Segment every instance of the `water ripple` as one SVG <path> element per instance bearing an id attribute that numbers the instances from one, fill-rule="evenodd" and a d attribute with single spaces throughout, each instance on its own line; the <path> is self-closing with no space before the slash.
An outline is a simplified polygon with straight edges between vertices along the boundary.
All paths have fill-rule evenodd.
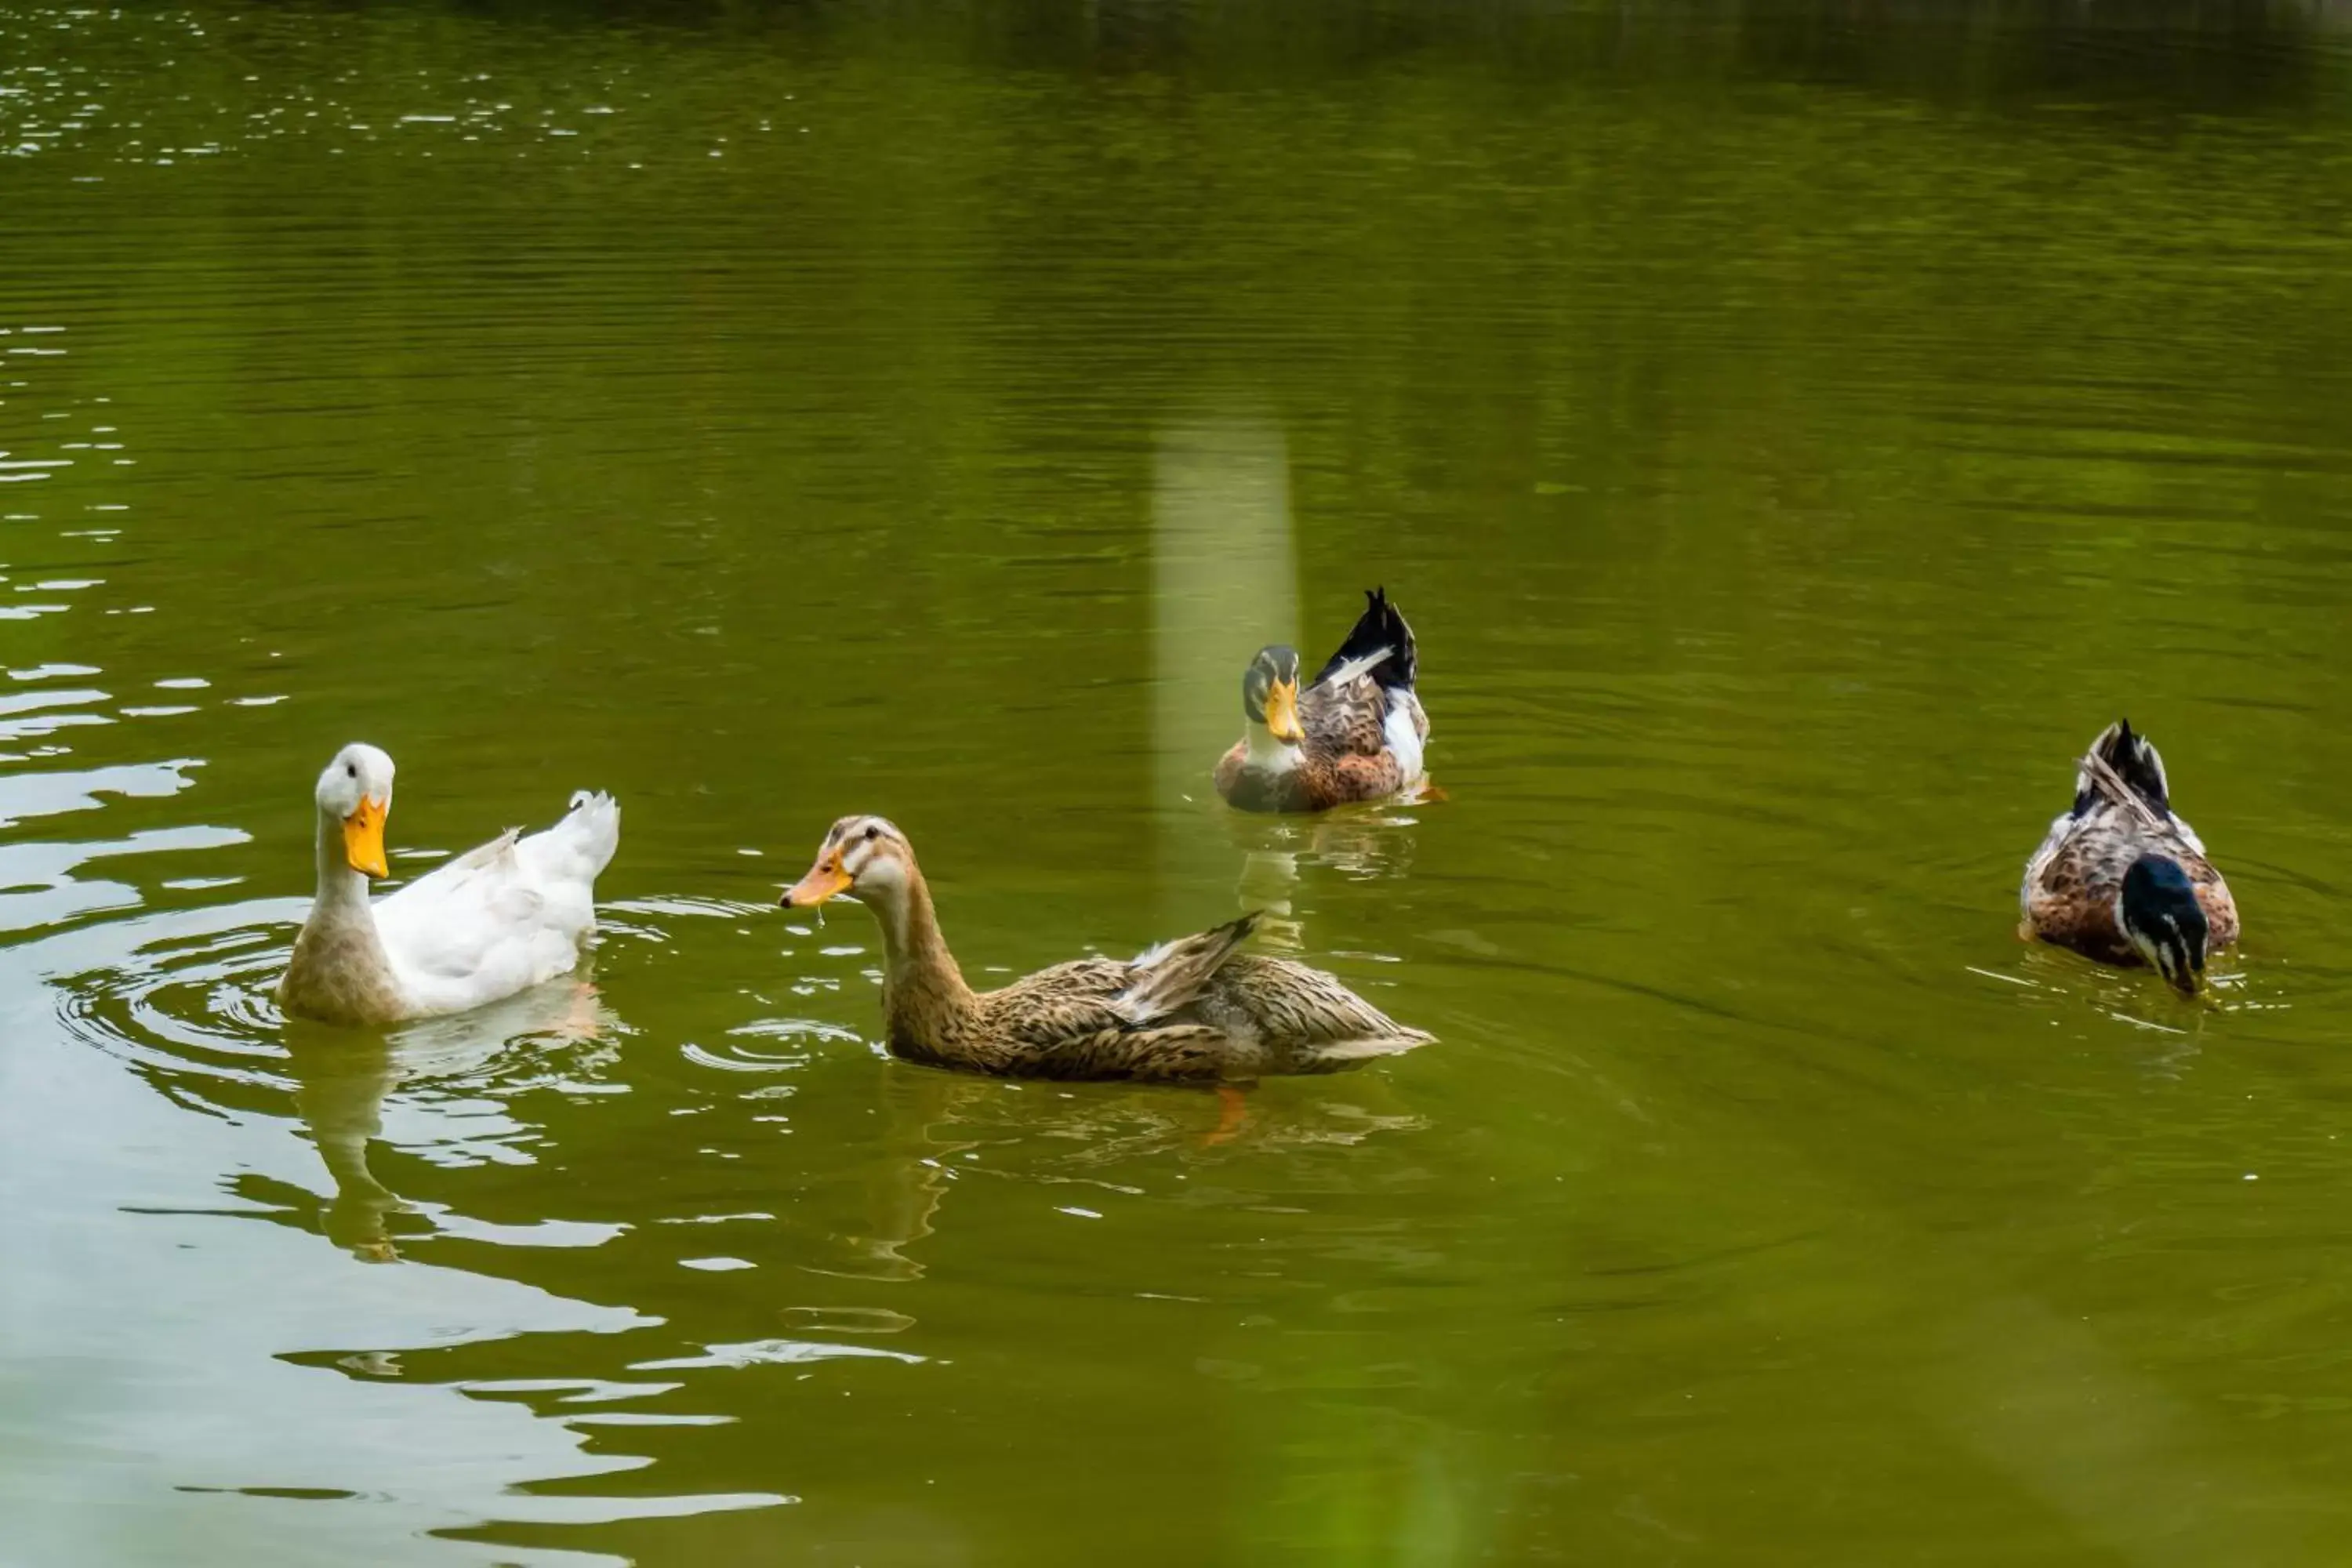
<path id="1" fill-rule="evenodd" d="M 866 1047 L 862 1037 L 848 1027 L 810 1020 L 766 1020 L 730 1030 L 728 1043 L 716 1050 L 690 1042 L 679 1047 L 681 1056 L 699 1066 L 737 1073 L 771 1073 L 790 1071 L 807 1067 L 822 1046 Z"/>
<path id="2" fill-rule="evenodd" d="M 72 984 L 49 987 L 61 1020 L 74 1036 L 117 1057 L 185 1082 L 191 1078 L 283 1089 L 289 1086 L 279 1038 L 285 1021 L 269 994 L 287 956 L 285 900 L 151 915 L 79 933 L 79 964 Z"/>

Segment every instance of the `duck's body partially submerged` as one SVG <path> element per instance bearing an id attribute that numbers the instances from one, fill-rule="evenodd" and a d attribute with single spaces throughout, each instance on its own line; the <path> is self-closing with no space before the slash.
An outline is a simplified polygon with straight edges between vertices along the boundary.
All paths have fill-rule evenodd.
<path id="1" fill-rule="evenodd" d="M 1247 1081 L 1265 1075 L 1328 1073 L 1428 1043 L 1433 1037 L 1394 1022 L 1328 974 L 1292 962 L 1237 952 L 1256 915 L 1152 949 L 1130 962 L 1096 956 L 1056 965 L 997 990 L 975 993 L 966 984 L 938 929 L 929 891 L 904 836 L 881 817 L 845 817 L 830 830 L 813 870 L 782 898 L 784 907 L 809 907 L 849 890 L 877 912 L 885 938 L 884 1007 L 889 1049 L 907 1060 L 1011 1077 L 1209 1082 Z"/>
<path id="2" fill-rule="evenodd" d="M 514 830 L 448 862 L 382 900 L 370 903 L 367 879 L 386 875 L 382 832 L 390 804 L 394 769 L 390 757 L 373 746 L 346 746 L 320 777 L 318 787 L 317 896 L 276 994 L 288 1013 L 336 1024 L 373 1025 L 467 1010 L 504 997 L 572 968 L 594 922 L 593 882 L 618 846 L 619 808 L 608 795 L 581 792 L 558 825 L 528 837 Z"/>
<path id="3" fill-rule="evenodd" d="M 1302 692 L 1298 680 L 1299 661 L 1296 650 L 1277 645 L 1262 649 L 1244 676 L 1245 736 L 1220 760 L 1213 777 L 1220 795 L 1237 809 L 1271 812 L 1307 812 L 1393 795 L 1421 781 L 1430 722 L 1416 695 L 1417 649 L 1410 626 L 1378 588 L 1348 638 Z"/>
<path id="4" fill-rule="evenodd" d="M 2079 764 L 2074 805 L 2054 820 L 2042 844 L 2029 860 L 2021 890 L 2021 910 L 2029 934 L 2108 963 L 2154 966 L 2177 988 L 2191 994 L 2200 987 L 2208 952 L 2237 941 L 2241 927 L 2232 895 L 2192 828 L 2172 812 L 2163 763 L 2151 743 L 2121 721 L 2103 732 Z"/>

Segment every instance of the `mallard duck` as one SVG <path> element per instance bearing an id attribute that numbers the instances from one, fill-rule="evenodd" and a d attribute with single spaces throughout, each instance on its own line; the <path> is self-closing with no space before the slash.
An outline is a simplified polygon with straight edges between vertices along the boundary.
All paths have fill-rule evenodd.
<path id="1" fill-rule="evenodd" d="M 2236 942 L 2241 925 L 2232 897 L 2193 829 L 2171 811 L 2165 769 L 2156 747 L 2122 720 L 2103 731 L 2079 763 L 2072 808 L 2058 816 L 2026 867 L 2020 899 L 2027 933 L 2108 963 L 2151 966 L 2181 993 L 2193 995 L 2202 984 L 2208 952 Z"/>
<path id="2" fill-rule="evenodd" d="M 1243 690 L 1246 733 L 1218 763 L 1213 777 L 1221 797 L 1239 809 L 1275 812 L 1315 811 L 1395 794 L 1421 780 L 1430 722 L 1414 692 L 1416 646 L 1411 628 L 1381 588 L 1367 592 L 1368 605 L 1345 641 L 1302 692 L 1299 682 L 1300 661 L 1296 649 L 1277 644 L 1260 649 L 1244 673 Z"/>
<path id="3" fill-rule="evenodd" d="M 572 969 L 594 922 L 593 881 L 617 848 L 620 809 L 608 794 L 579 792 L 558 825 L 528 837 L 512 829 L 371 905 L 368 879 L 388 876 L 383 835 L 393 793 L 394 763 L 380 748 L 354 743 L 339 752 L 320 776 L 315 791 L 317 893 L 276 994 L 288 1014 L 343 1025 L 374 1025 L 472 1009 Z"/>
<path id="4" fill-rule="evenodd" d="M 812 869 L 779 900 L 783 908 L 811 908 L 845 892 L 875 910 L 885 940 L 884 1013 L 889 1050 L 907 1060 L 1011 1077 L 1217 1082 L 1248 1081 L 1264 1075 L 1329 1073 L 1427 1043 L 1433 1036 L 1395 1023 L 1327 973 L 1296 963 L 1236 952 L 1259 919 L 1255 914 L 1151 949 L 1133 960 L 1091 957 L 1056 965 L 991 992 L 970 989 L 940 933 L 928 888 L 905 835 L 881 816 L 845 816 L 829 829 Z"/>

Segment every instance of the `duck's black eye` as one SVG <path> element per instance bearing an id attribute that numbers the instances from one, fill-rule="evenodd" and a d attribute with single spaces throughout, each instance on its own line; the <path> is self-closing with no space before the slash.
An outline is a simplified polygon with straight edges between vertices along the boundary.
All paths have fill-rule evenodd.
<path id="1" fill-rule="evenodd" d="M 869 824 L 865 832 L 864 837 L 866 841 L 871 842 L 878 839 L 879 836 L 878 826 Z"/>
<path id="2" fill-rule="evenodd" d="M 346 773 L 348 776 L 355 779 L 357 775 L 356 763 L 346 763 Z"/>

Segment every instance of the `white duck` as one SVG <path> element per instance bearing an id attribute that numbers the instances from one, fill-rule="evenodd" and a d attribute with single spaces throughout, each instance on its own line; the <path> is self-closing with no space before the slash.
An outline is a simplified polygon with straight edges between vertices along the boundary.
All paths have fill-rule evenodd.
<path id="1" fill-rule="evenodd" d="M 317 781 L 317 900 L 296 941 L 276 995 L 287 1013 L 343 1025 L 371 1025 L 468 1010 L 572 969 L 594 922 L 593 881 L 618 847 L 619 807 L 608 794 L 579 792 L 558 825 L 525 838 L 512 829 L 371 905 L 367 879 L 387 876 L 383 833 L 393 793 L 394 761 L 377 747 L 355 742 L 339 752 Z"/>

